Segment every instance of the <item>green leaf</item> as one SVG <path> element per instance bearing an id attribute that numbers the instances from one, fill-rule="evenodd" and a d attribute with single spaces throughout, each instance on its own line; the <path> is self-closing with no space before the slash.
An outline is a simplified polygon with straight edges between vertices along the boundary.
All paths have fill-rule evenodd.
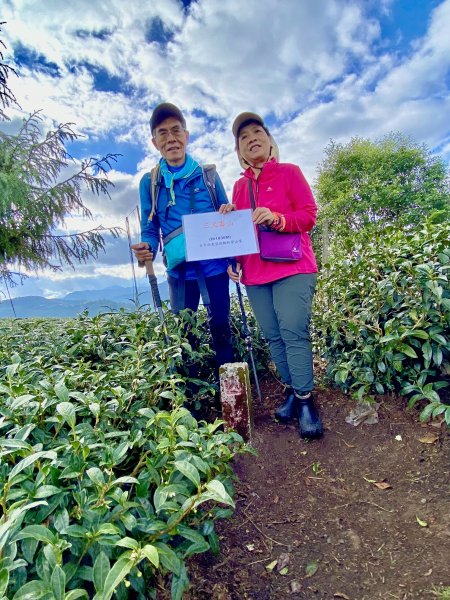
<path id="1" fill-rule="evenodd" d="M 114 543 L 117 546 L 128 548 L 134 550 L 138 548 L 139 548 L 139 543 L 134 539 L 129 537 L 125 537 Z"/>
<path id="2" fill-rule="evenodd" d="M 378 369 L 381 373 L 385 373 L 386 371 L 386 366 L 384 362 L 382 361 L 378 361 L 377 365 Z"/>
<path id="3" fill-rule="evenodd" d="M 43 599 L 47 600 L 48 596 L 52 597 L 52 593 L 48 583 L 38 580 L 32 580 L 23 585 L 16 593 L 13 597 L 13 600 L 39 600 Z"/>
<path id="4" fill-rule="evenodd" d="M 441 348 L 437 347 L 433 349 L 433 361 L 435 365 L 440 366 L 442 362 L 443 358 L 443 354 Z"/>
<path id="5" fill-rule="evenodd" d="M 96 467 L 92 467 L 86 471 L 86 473 L 90 480 L 96 485 L 100 486 L 104 486 L 105 485 L 105 481 L 103 473 L 100 469 Z"/>
<path id="6" fill-rule="evenodd" d="M 182 425 L 177 425 L 176 428 L 176 430 L 179 436 L 183 441 L 187 441 L 188 439 L 188 430 L 186 426 Z"/>
<path id="7" fill-rule="evenodd" d="M 214 556 L 218 556 L 220 550 L 219 539 L 218 535 L 214 530 L 212 533 L 208 534 L 207 538 L 212 552 L 213 552 Z"/>
<path id="8" fill-rule="evenodd" d="M 5 594 L 8 586 L 9 578 L 9 572 L 7 568 L 4 568 L 0 569 L 0 599 Z"/>
<path id="9" fill-rule="evenodd" d="M 56 544 L 57 540 L 56 536 L 46 527 L 42 525 L 29 525 L 24 528 L 15 535 L 12 541 L 15 541 L 23 539 L 29 538 L 46 543 L 52 544 L 52 545 Z"/>
<path id="10" fill-rule="evenodd" d="M 112 461 L 114 465 L 116 465 L 125 457 L 127 452 L 129 448 L 129 444 L 127 442 L 123 442 L 117 446 L 114 450 L 112 456 Z"/>
<path id="11" fill-rule="evenodd" d="M 305 571 L 307 575 L 304 575 L 308 578 L 313 576 L 317 571 L 319 567 L 319 562 L 317 561 L 312 561 L 307 564 Z"/>
<path id="12" fill-rule="evenodd" d="M 23 470 L 32 465 L 39 460 L 46 458 L 52 460 L 56 460 L 57 456 L 56 452 L 52 451 L 38 451 L 29 456 L 26 457 L 16 464 L 10 472 L 8 477 L 8 481 L 11 482 L 14 477 Z"/>
<path id="13" fill-rule="evenodd" d="M 68 390 L 63 381 L 59 381 L 55 386 L 55 393 L 58 399 L 62 402 L 68 402 L 69 400 L 69 394 Z"/>
<path id="14" fill-rule="evenodd" d="M 101 407 L 99 403 L 91 403 L 90 405 L 89 403 L 89 408 L 92 413 L 97 419 L 100 414 L 101 410 Z"/>
<path id="15" fill-rule="evenodd" d="M 111 488 L 117 485 L 126 484 L 138 484 L 139 482 L 136 478 L 129 476 L 122 476 L 115 480 L 111 483 Z"/>
<path id="16" fill-rule="evenodd" d="M 110 562 L 106 554 L 102 551 L 97 557 L 94 564 L 93 569 L 93 580 L 96 592 L 100 592 L 103 591 L 104 585 L 108 574 L 110 570 Z"/>
<path id="17" fill-rule="evenodd" d="M 198 488 L 200 485 L 200 476 L 198 471 L 196 467 L 186 460 L 181 460 L 179 461 L 174 461 L 174 467 L 179 471 L 187 478 Z"/>
<path id="18" fill-rule="evenodd" d="M 215 479 L 211 481 L 206 485 L 207 489 L 214 498 L 219 502 L 229 505 L 233 507 L 236 505 L 233 500 L 229 495 L 226 490 L 222 482 L 216 479 Z"/>
<path id="19" fill-rule="evenodd" d="M 63 508 L 55 513 L 53 517 L 53 522 L 54 526 L 58 533 L 60 533 L 66 529 L 69 525 L 70 521 L 69 516 L 67 509 Z"/>
<path id="20" fill-rule="evenodd" d="M 66 527 L 64 531 L 63 530 L 64 535 L 68 535 L 70 537 L 80 538 L 84 538 L 88 532 L 86 528 L 79 525 L 71 525 L 68 527 Z"/>
<path id="21" fill-rule="evenodd" d="M 422 352 L 425 359 L 425 360 L 430 361 L 432 357 L 432 347 L 430 343 L 428 342 L 422 345 Z"/>
<path id="22" fill-rule="evenodd" d="M 156 513 L 159 513 L 166 501 L 168 496 L 168 492 L 163 488 L 165 487 L 159 487 L 155 490 L 153 500 L 154 503 Z"/>
<path id="23" fill-rule="evenodd" d="M 171 585 L 171 600 L 182 600 L 183 594 L 188 589 L 189 585 L 189 581 L 184 563 L 181 568 L 179 575 L 173 575 Z"/>
<path id="24" fill-rule="evenodd" d="M 441 345 L 446 346 L 447 342 L 447 340 L 441 335 L 437 333 L 431 333 L 430 336 L 433 340 L 434 341 Z"/>
<path id="25" fill-rule="evenodd" d="M 78 571 L 79 569 L 78 565 L 73 562 L 70 562 L 64 561 L 64 563 L 62 566 L 66 575 L 66 586 L 68 584 Z"/>
<path id="26" fill-rule="evenodd" d="M 29 451 L 32 451 L 32 446 L 26 442 L 23 441 L 19 439 L 9 439 L 3 438 L 1 439 L 0 440 L 0 447 L 6 448 L 17 449 L 25 449 Z"/>
<path id="27" fill-rule="evenodd" d="M 22 553 L 24 557 L 29 564 L 33 562 L 34 555 L 39 544 L 39 541 L 31 538 L 24 538 L 21 543 Z"/>
<path id="28" fill-rule="evenodd" d="M 175 552 L 166 544 L 158 542 L 154 544 L 158 551 L 161 564 L 163 568 L 172 573 L 179 574 L 181 570 L 182 562 Z"/>
<path id="29" fill-rule="evenodd" d="M 50 485 L 46 485 L 39 487 L 35 495 L 34 496 L 35 499 L 45 498 L 56 494 L 62 492 L 64 492 L 64 490 L 56 486 Z"/>
<path id="30" fill-rule="evenodd" d="M 62 568 L 57 564 L 53 571 L 51 579 L 51 585 L 53 593 L 55 600 L 64 600 L 66 580 L 65 574 Z"/>
<path id="31" fill-rule="evenodd" d="M 450 407 L 446 409 L 444 416 L 446 423 L 450 428 Z"/>
<path id="32" fill-rule="evenodd" d="M 64 600 L 77 600 L 80 598 L 84 598 L 88 600 L 89 600 L 89 598 L 88 593 L 84 590 L 80 589 L 76 589 L 71 591 L 66 594 Z"/>
<path id="33" fill-rule="evenodd" d="M 402 343 L 397 346 L 398 351 L 412 358 L 417 358 L 417 354 L 413 348 L 407 344 Z"/>
<path id="34" fill-rule="evenodd" d="M 428 420 L 431 416 L 433 412 L 434 407 L 433 404 L 428 404 L 421 413 L 420 416 L 420 421 L 422 421 L 423 422 Z"/>
<path id="35" fill-rule="evenodd" d="M 115 526 L 111 523 L 102 523 L 98 528 L 96 532 L 96 533 L 104 535 L 120 535 L 120 531 L 118 527 Z"/>
<path id="36" fill-rule="evenodd" d="M 428 527 L 428 523 L 426 521 L 422 520 L 418 517 L 416 515 L 416 520 L 420 527 Z"/>
<path id="37" fill-rule="evenodd" d="M 413 408 L 418 401 L 423 399 L 424 397 L 422 393 L 417 393 L 419 394 L 414 394 L 408 401 L 408 408 Z"/>
<path id="38" fill-rule="evenodd" d="M 265 567 L 268 572 L 272 572 L 275 568 L 278 562 L 277 560 L 274 560 L 265 566 Z"/>
<path id="39" fill-rule="evenodd" d="M 414 337 L 421 339 L 428 340 L 429 336 L 427 332 L 423 330 L 414 329 L 406 332 L 402 335 L 402 338 L 407 337 L 409 336 Z"/>
<path id="40" fill-rule="evenodd" d="M 103 591 L 102 600 L 110 600 L 115 590 L 132 569 L 133 565 L 133 561 L 128 558 L 120 558 L 112 567 L 106 578 Z"/>
<path id="41" fill-rule="evenodd" d="M 159 556 L 158 551 L 156 547 L 150 544 L 148 544 L 143 547 L 141 551 L 144 556 L 157 568 L 159 567 Z"/>
<path id="42" fill-rule="evenodd" d="M 72 403 L 68 402 L 60 402 L 56 407 L 56 411 L 59 413 L 72 429 L 75 427 L 76 421 L 76 412 L 75 407 Z"/>

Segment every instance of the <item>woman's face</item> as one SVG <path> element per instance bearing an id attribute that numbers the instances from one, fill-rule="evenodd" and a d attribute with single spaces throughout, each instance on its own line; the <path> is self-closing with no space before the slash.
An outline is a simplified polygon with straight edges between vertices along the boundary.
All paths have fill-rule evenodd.
<path id="1" fill-rule="evenodd" d="M 238 140 L 238 149 L 241 156 L 252 165 L 259 165 L 266 162 L 270 153 L 270 138 L 262 126 L 256 123 L 250 123 L 250 124 L 242 128 L 239 133 Z"/>

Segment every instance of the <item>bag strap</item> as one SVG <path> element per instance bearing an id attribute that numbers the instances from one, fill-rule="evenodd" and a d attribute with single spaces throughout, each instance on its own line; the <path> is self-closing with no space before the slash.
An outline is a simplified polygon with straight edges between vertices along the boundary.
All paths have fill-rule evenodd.
<path id="1" fill-rule="evenodd" d="M 200 263 L 197 260 L 193 265 L 195 269 L 197 277 L 197 281 L 201 297 L 206 310 L 210 317 L 210 305 L 211 305 L 209 293 L 206 285 L 206 281 L 202 267 Z"/>
<path id="2" fill-rule="evenodd" d="M 175 291 L 175 300 L 176 304 L 175 313 L 176 314 L 185 307 L 186 291 L 186 263 L 183 263 L 176 268 L 180 276 L 176 278 Z M 211 305 L 209 293 L 206 284 L 206 280 L 201 265 L 196 261 L 193 265 L 195 269 L 197 277 L 197 282 L 202 300 L 209 318 L 211 315 Z"/>
<path id="3" fill-rule="evenodd" d="M 250 178 L 246 181 L 248 181 L 248 184 L 250 199 L 252 210 L 255 210 L 256 206 L 255 201 L 253 189 L 252 181 Z"/>
<path id="4" fill-rule="evenodd" d="M 189 187 L 190 208 L 190 214 L 194 213 L 195 203 L 195 193 L 194 191 L 195 187 L 193 182 L 192 182 Z"/>
<path id="5" fill-rule="evenodd" d="M 159 163 L 151 170 L 150 176 L 151 180 L 150 196 L 151 198 L 151 208 L 148 221 L 151 222 L 156 211 L 156 208 L 162 176 Z"/>
<path id="6" fill-rule="evenodd" d="M 211 198 L 215 211 L 218 211 L 219 205 L 217 197 L 216 184 L 216 166 L 213 164 L 207 164 L 202 167 L 203 176 L 204 182 Z"/>
<path id="7" fill-rule="evenodd" d="M 183 232 L 183 228 L 184 227 L 180 226 L 162 238 L 162 241 L 164 245 L 166 244 L 174 238 L 176 237 Z"/>

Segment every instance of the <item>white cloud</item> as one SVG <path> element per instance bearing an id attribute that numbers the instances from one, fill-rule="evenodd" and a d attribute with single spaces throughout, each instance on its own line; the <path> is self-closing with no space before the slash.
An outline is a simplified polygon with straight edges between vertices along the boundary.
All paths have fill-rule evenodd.
<path id="1" fill-rule="evenodd" d="M 230 123 L 240 110 L 254 110 L 267 119 L 279 145 L 282 159 L 299 164 L 311 183 L 330 137 L 345 143 L 354 135 L 377 138 L 390 131 L 402 131 L 437 149 L 450 160 L 450 0 L 442 1 L 431 13 L 424 38 L 414 40 L 402 54 L 396 41 L 384 38 L 380 17 L 389 14 L 394 0 L 364 3 L 356 0 L 329 0 L 317 3 L 294 0 L 198 0 L 186 11 L 178 0 L 127 1 L 113 0 L 107 4 L 83 0 L 72 3 L 31 0 L 9 0 L 3 8 L 3 33 L 9 51 L 17 42 L 56 66 L 60 76 L 52 77 L 52 70 L 21 67 L 21 78 L 9 81 L 26 112 L 39 108 L 55 122 L 75 121 L 78 130 L 86 134 L 86 147 L 93 141 L 108 143 L 108 151 L 117 152 L 123 142 L 138 142 L 145 154 L 132 175 L 113 169 L 109 175 L 115 185 L 110 200 L 82 193 L 95 218 L 92 223 L 75 216 L 67 219 L 67 228 L 72 232 L 100 223 L 106 227 L 125 226 L 125 218 L 139 202 L 138 187 L 141 175 L 155 164 L 158 154 L 151 145 L 148 121 L 153 105 L 162 100 L 174 101 L 185 111 L 191 136 L 190 152 L 201 162 L 215 162 L 228 192 L 241 170 L 235 155 Z M 108 242 L 108 257 L 94 266 L 81 266 L 76 273 L 83 278 L 121 277 L 126 268 L 127 244 L 125 238 L 114 245 Z M 119 78 L 124 86 L 120 93 L 96 89 L 98 73 Z M 137 224 L 132 215 L 132 238 L 138 237 Z"/>

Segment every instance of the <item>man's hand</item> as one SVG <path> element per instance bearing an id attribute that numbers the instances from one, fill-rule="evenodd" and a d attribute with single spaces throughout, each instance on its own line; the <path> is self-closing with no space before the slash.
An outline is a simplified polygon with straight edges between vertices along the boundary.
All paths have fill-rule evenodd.
<path id="1" fill-rule="evenodd" d="M 220 205 L 219 209 L 219 213 L 224 214 L 225 214 L 234 210 L 236 210 L 236 206 L 233 204 L 228 203 Z"/>
<path id="2" fill-rule="evenodd" d="M 252 214 L 252 218 L 253 222 L 257 225 L 263 225 L 267 226 L 271 225 L 275 218 L 275 215 L 267 208 L 263 207 L 259 207 L 254 210 Z"/>
<path id="3" fill-rule="evenodd" d="M 231 263 L 228 267 L 227 272 L 231 280 L 236 283 L 239 283 L 242 272 L 240 263 L 236 262 L 233 266 Z"/>
<path id="4" fill-rule="evenodd" d="M 150 249 L 148 242 L 140 242 L 131 246 L 132 251 L 133 250 L 134 254 L 138 261 L 138 265 L 141 267 L 145 266 L 145 262 L 153 260 L 153 253 Z"/>

